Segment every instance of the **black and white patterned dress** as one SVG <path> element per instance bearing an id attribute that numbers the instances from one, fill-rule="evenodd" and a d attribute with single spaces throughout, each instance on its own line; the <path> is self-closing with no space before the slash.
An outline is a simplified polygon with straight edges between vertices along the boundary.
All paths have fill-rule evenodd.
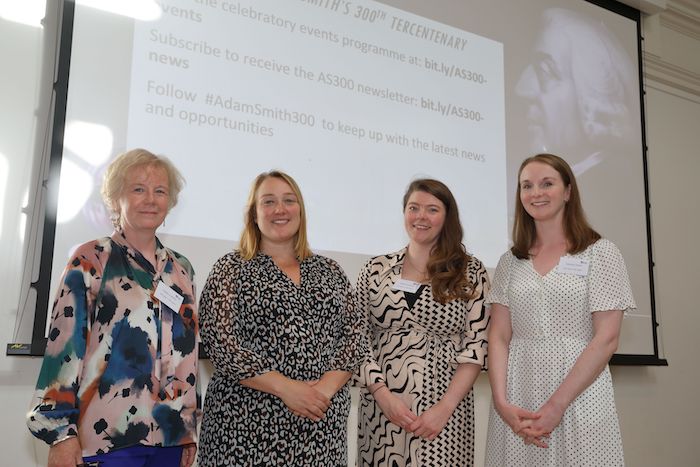
<path id="1" fill-rule="evenodd" d="M 530 259 L 518 259 L 509 251 L 502 256 L 497 267 L 491 292 L 487 298 L 488 303 L 498 303 L 508 307 L 511 321 L 512 333 L 508 354 L 506 393 L 509 402 L 530 411 L 537 411 L 560 385 L 593 337 L 592 313 L 636 308 L 623 258 L 616 246 L 608 240 L 600 239 L 582 252 L 571 256 L 589 263 L 587 275 L 560 273 L 556 267 L 543 276 L 536 271 Z M 487 445 L 486 466 L 498 467 L 541 466 L 575 466 L 618 467 L 624 465 L 623 452 L 610 371 L 607 365 L 594 382 L 570 404 L 557 428 L 552 432 L 546 449 L 524 444 L 491 406 Z"/>
<path id="2" fill-rule="evenodd" d="M 236 251 L 219 259 L 213 267 L 200 298 L 202 339 L 214 366 L 214 373 L 207 389 L 200 441 L 198 463 L 199 467 L 251 466 L 347 466 L 347 439 L 346 428 L 350 405 L 348 386 L 337 392 L 324 418 L 319 423 L 293 415 L 278 397 L 240 385 L 240 380 L 275 370 L 292 379 L 314 381 L 330 370 L 354 371 L 365 356 L 352 289 L 343 271 L 333 260 L 315 254 L 300 263 L 301 282 L 298 287 L 278 268 L 270 257 L 260 253 L 249 261 L 243 260 Z"/>
<path id="3" fill-rule="evenodd" d="M 455 300 L 442 304 L 433 299 L 431 285 L 424 285 L 416 298 L 391 287 L 400 279 L 406 248 L 396 253 L 377 257 L 369 261 L 361 271 L 357 286 L 358 306 L 365 313 L 366 331 L 373 351 L 370 360 L 362 365 L 358 377 L 360 388 L 358 466 L 403 466 L 448 467 L 473 465 L 474 419 L 474 405 L 472 392 L 458 405 L 445 427 L 434 441 L 428 441 L 405 431 L 388 420 L 367 390 L 367 386 L 382 381 L 418 415 L 434 405 L 446 391 L 460 363 L 486 364 L 488 312 L 484 305 L 484 295 L 488 292 L 489 284 L 485 268 L 478 259 L 472 258 L 467 271 L 469 279 L 476 287 L 475 297 L 469 301 Z"/>

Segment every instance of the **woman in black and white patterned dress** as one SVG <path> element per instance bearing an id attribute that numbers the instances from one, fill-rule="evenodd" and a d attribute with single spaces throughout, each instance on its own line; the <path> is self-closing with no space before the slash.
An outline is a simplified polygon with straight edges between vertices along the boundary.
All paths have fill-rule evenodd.
<path id="1" fill-rule="evenodd" d="M 347 466 L 346 426 L 350 403 L 347 381 L 365 355 L 351 286 L 341 268 L 331 259 L 312 254 L 306 239 L 306 218 L 300 190 L 292 178 L 281 172 L 274 171 L 257 176 L 251 188 L 239 250 L 221 257 L 213 267 L 201 296 L 201 335 L 215 369 L 207 390 L 198 462 L 199 467 L 247 466 Z"/>
<path id="2" fill-rule="evenodd" d="M 474 417 L 472 386 L 486 359 L 488 314 L 483 302 L 489 286 L 486 270 L 479 260 L 467 254 L 462 243 L 462 230 L 455 200 L 448 188 L 437 180 L 420 179 L 410 185 L 403 199 L 405 226 L 410 240 L 407 247 L 395 253 L 379 256 L 369 261 L 361 271 L 357 287 L 358 305 L 365 314 L 366 331 L 372 351 L 369 360 L 362 365 L 359 374 L 360 392 L 358 466 L 406 466 L 445 467 L 473 465 Z"/>

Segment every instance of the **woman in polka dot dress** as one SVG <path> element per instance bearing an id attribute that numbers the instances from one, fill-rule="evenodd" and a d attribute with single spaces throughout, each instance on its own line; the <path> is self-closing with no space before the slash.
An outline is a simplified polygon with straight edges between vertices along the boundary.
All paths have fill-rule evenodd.
<path id="1" fill-rule="evenodd" d="M 493 397 L 489 424 L 486 466 L 624 466 L 623 451 L 611 379 L 607 363 L 617 347 L 623 311 L 635 307 L 623 258 L 615 245 L 598 234 L 586 221 L 574 176 L 569 165 L 562 159 L 554 155 L 540 154 L 524 160 L 519 171 L 512 248 L 501 257 L 487 302 L 492 304 L 489 337 L 489 376 Z"/>

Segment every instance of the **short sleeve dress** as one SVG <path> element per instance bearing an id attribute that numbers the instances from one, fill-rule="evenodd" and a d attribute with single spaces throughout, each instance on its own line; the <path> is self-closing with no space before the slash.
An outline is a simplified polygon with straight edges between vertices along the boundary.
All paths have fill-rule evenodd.
<path id="1" fill-rule="evenodd" d="M 356 381 L 360 387 L 358 455 L 358 466 L 367 467 L 383 466 L 446 467 L 473 465 L 474 419 L 474 403 L 472 391 L 461 401 L 436 439 L 428 441 L 404 430 L 387 419 L 366 388 L 381 381 L 408 405 L 414 413 L 420 415 L 439 401 L 447 389 L 459 364 L 468 363 L 481 366 L 485 365 L 487 350 L 487 328 L 489 316 L 483 299 L 490 286 L 486 270 L 478 259 L 472 257 L 467 270 L 468 278 L 474 286 L 474 297 L 468 300 L 455 300 L 442 304 L 433 298 L 431 285 L 425 284 L 414 294 L 397 290 L 393 286 L 400 277 L 406 252 L 405 248 L 398 252 L 374 258 L 367 263 L 360 273 L 357 286 L 358 306 L 364 314 L 365 331 L 372 353 L 368 360 L 362 365 Z"/>
<path id="2" fill-rule="evenodd" d="M 565 378 L 593 336 L 592 313 L 636 308 L 622 255 L 610 240 L 600 239 L 582 252 L 571 256 L 588 262 L 588 274 L 560 273 L 556 267 L 542 277 L 529 259 L 518 259 L 509 251 L 502 256 L 497 267 L 493 287 L 487 298 L 487 303 L 497 303 L 508 306 L 512 325 L 512 335 L 508 355 L 506 390 L 508 401 L 527 410 L 536 411 L 544 404 Z M 568 407 L 559 425 L 551 435 L 546 449 L 525 444 L 503 421 L 492 406 L 490 413 L 486 461 L 486 466 L 624 466 L 623 450 L 610 372 L 607 366 L 596 380 Z"/>
<path id="3" fill-rule="evenodd" d="M 354 371 L 365 356 L 352 288 L 339 265 L 329 258 L 314 255 L 300 262 L 301 283 L 297 286 L 276 266 L 271 257 L 260 253 L 248 261 L 234 251 L 219 259 L 213 267 L 202 293 L 202 339 L 214 366 L 214 372 L 207 389 L 198 458 L 199 467 L 250 466 L 292 466 L 347 467 L 347 419 L 350 408 L 350 395 L 347 385 L 336 393 L 323 419 L 317 422 L 293 415 L 278 397 L 240 385 L 240 380 L 275 370 L 292 379 L 308 381 L 318 379 L 326 372 L 333 370 Z"/>

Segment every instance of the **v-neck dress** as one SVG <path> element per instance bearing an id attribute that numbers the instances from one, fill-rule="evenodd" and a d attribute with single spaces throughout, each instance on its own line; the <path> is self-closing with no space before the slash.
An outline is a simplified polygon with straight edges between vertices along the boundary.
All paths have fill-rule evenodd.
<path id="1" fill-rule="evenodd" d="M 318 422 L 293 415 L 278 397 L 240 385 L 240 380 L 275 370 L 292 379 L 306 381 L 319 379 L 324 373 L 333 370 L 355 371 L 366 354 L 352 288 L 339 265 L 329 258 L 314 255 L 300 262 L 301 283 L 297 285 L 266 255 L 260 253 L 249 260 L 243 260 L 237 251 L 218 259 L 209 275 L 200 300 L 202 340 L 214 366 L 214 372 L 206 392 L 198 465 L 202 467 L 245 466 L 347 466 L 347 419 L 350 408 L 350 394 L 347 386 L 340 389 L 333 398 L 324 418 Z"/>
<path id="2" fill-rule="evenodd" d="M 406 249 L 374 258 L 361 270 L 357 286 L 358 306 L 365 315 L 365 332 L 372 350 L 370 359 L 362 365 L 357 378 L 360 388 L 358 466 L 403 466 L 448 467 L 473 465 L 474 417 L 474 404 L 472 391 L 460 402 L 445 427 L 433 442 L 416 436 L 389 422 L 366 388 L 377 382 L 384 382 L 391 391 L 404 400 L 414 413 L 419 415 L 438 402 L 446 391 L 460 363 L 469 363 L 484 366 L 486 357 L 488 313 L 483 301 L 489 286 L 488 277 L 482 262 L 472 257 L 467 272 L 469 279 L 476 287 L 475 296 L 470 300 L 454 300 L 442 305 L 433 299 L 431 285 L 423 285 L 414 303 L 410 305 L 405 292 L 391 288 L 401 276 Z"/>
<path id="3" fill-rule="evenodd" d="M 537 411 L 559 386 L 593 337 L 592 313 L 635 308 L 626 268 L 620 252 L 612 242 L 602 238 L 572 258 L 588 261 L 588 274 L 562 273 L 555 267 L 544 276 L 537 273 L 530 259 L 518 259 L 509 251 L 502 256 L 497 267 L 492 288 L 487 298 L 487 303 L 498 303 L 508 307 L 512 326 L 512 335 L 508 353 L 506 392 L 509 402 L 530 411 Z M 610 372 L 607 366 L 596 380 L 568 407 L 559 425 L 551 435 L 546 449 L 524 444 L 491 406 L 487 446 L 486 465 L 495 467 L 514 466 L 624 466 L 622 446 Z"/>

